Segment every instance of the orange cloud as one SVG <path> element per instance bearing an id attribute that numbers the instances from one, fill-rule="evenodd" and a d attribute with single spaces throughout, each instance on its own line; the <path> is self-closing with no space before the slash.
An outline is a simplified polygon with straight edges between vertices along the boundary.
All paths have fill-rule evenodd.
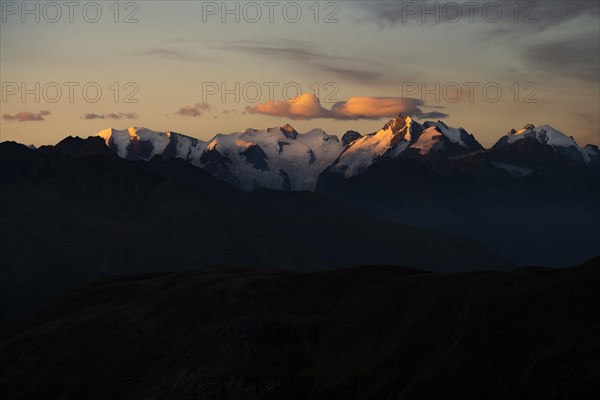
<path id="1" fill-rule="evenodd" d="M 4 114 L 3 117 L 4 120 L 11 122 L 17 121 L 18 122 L 44 121 L 45 121 L 44 116 L 50 115 L 49 111 L 45 110 L 38 113 L 24 112 L 20 112 L 14 115 Z"/>
<path id="2" fill-rule="evenodd" d="M 198 103 L 193 106 L 185 106 L 178 110 L 175 114 L 183 116 L 196 117 L 201 116 L 204 112 L 209 111 L 213 108 L 207 103 Z"/>
<path id="3" fill-rule="evenodd" d="M 302 119 L 327 118 L 330 111 L 322 107 L 318 98 L 313 94 L 305 94 L 288 101 L 270 101 L 263 104 L 259 104 L 253 107 L 248 106 L 245 110 L 249 113 L 275 116 L 283 116 L 294 119 Z"/>
<path id="4" fill-rule="evenodd" d="M 121 112 L 117 113 L 101 114 L 91 113 L 85 114 L 81 117 L 84 119 L 90 120 L 91 119 L 137 119 L 138 117 L 139 116 L 135 113 L 124 113 Z"/>
<path id="5" fill-rule="evenodd" d="M 390 97 L 352 97 L 347 100 L 336 103 L 331 109 L 327 109 L 322 106 L 319 99 L 313 94 L 307 93 L 289 101 L 280 101 L 268 102 L 251 107 L 246 107 L 247 113 L 259 114 L 296 119 L 303 119 L 326 118 L 343 120 L 374 119 L 393 117 L 400 113 L 418 118 L 445 118 L 447 114 L 436 112 L 426 113 L 422 111 L 420 107 L 424 106 L 423 101 L 412 98 Z"/>
<path id="6" fill-rule="evenodd" d="M 388 97 L 352 97 L 346 101 L 340 102 L 335 104 L 331 111 L 341 119 L 375 119 L 387 117 L 393 117 L 401 113 L 409 115 L 423 113 L 417 106 L 422 105 L 422 101 L 410 98 Z"/>

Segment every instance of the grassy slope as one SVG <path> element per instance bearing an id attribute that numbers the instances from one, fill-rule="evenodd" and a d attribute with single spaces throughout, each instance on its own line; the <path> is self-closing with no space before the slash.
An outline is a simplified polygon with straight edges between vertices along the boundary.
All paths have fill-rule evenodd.
<path id="1" fill-rule="evenodd" d="M 39 312 L 0 328 L 0 387 L 4 387 L 4 398 L 91 399 L 145 398 L 150 399 L 409 399 L 457 398 L 480 399 L 520 399 L 589 398 L 590 393 L 600 394 L 600 322 L 596 305 L 600 303 L 600 267 L 598 259 L 583 266 L 562 270 L 531 268 L 508 272 L 478 272 L 442 274 L 392 267 L 368 267 L 308 273 L 243 269 L 210 269 L 193 272 L 114 278 L 98 282 L 63 297 Z"/>

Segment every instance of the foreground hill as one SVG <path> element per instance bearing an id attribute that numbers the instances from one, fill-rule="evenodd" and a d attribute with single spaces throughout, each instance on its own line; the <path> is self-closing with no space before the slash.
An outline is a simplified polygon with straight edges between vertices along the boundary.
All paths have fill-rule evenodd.
<path id="1" fill-rule="evenodd" d="M 62 297 L 46 308 L 0 329 L 0 382 L 4 399 L 45 398 L 78 399 L 281 399 L 527 399 L 532 400 L 597 398 L 600 392 L 600 326 L 595 305 L 600 304 L 600 259 L 596 259 L 584 265 L 564 270 L 530 268 L 508 272 L 431 273 L 396 267 L 365 267 L 313 273 L 243 269 L 207 269 L 194 272 L 105 279 Z"/>

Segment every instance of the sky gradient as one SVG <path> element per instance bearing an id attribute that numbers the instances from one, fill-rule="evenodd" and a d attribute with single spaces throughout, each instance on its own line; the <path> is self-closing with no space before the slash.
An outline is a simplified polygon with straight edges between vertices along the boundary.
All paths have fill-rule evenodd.
<path id="1" fill-rule="evenodd" d="M 46 2 L 2 2 L 0 44 L 2 93 L 0 138 L 33 145 L 52 144 L 68 135 L 91 136 L 108 127 L 143 126 L 158 131 L 175 131 L 206 140 L 217 134 L 291 123 L 299 132 L 318 127 L 338 136 L 351 129 L 366 133 L 379 130 L 390 116 L 402 111 L 419 120 L 443 119 L 448 125 L 467 129 L 485 146 L 490 146 L 510 130 L 529 124 L 547 124 L 575 138 L 579 144 L 599 144 L 600 124 L 600 21 L 597 1 L 481 1 L 479 6 L 469 10 L 463 3 L 428 2 L 425 10 L 422 2 L 355 1 L 319 2 L 275 2 L 271 9 L 263 2 L 228 2 L 230 14 L 224 14 L 224 2 L 168 1 L 104 2 L 77 2 L 70 22 L 69 9 L 58 2 L 62 15 Z M 97 102 L 93 102 L 97 86 L 103 91 Z M 231 90 L 223 98 L 222 85 Z M 23 97 L 23 85 L 32 92 Z M 73 89 L 73 98 L 69 100 L 69 84 Z M 88 84 L 87 101 L 82 88 Z M 299 101 L 285 102 L 301 94 Z M 23 7 L 33 11 L 23 16 Z M 103 12 L 98 18 L 96 4 Z"/>

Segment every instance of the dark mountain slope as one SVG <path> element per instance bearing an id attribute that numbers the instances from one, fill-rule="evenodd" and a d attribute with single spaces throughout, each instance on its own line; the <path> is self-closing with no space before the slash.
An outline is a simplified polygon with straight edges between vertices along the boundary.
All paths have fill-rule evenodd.
<path id="1" fill-rule="evenodd" d="M 114 278 L 98 282 L 64 296 L 42 310 L 0 329 L 0 382 L 4 398 L 119 399 L 375 399 L 591 399 L 600 395 L 600 323 L 595 305 L 600 303 L 600 259 L 566 270 L 530 268 L 509 272 L 428 273 L 396 267 L 366 267 L 311 273 L 221 268 L 174 274 Z"/>
<path id="2" fill-rule="evenodd" d="M 476 240 L 520 265 L 566 266 L 598 255 L 598 243 L 600 239 L 600 189 L 594 168 L 577 163 L 534 139 L 524 139 L 510 145 L 477 152 L 446 160 L 426 159 L 413 159 L 406 157 L 383 159 L 373 164 L 357 175 L 346 177 L 330 168 L 322 172 L 315 191 L 324 196 L 344 201 L 368 211 L 372 215 L 410 226 L 458 235 Z"/>
<path id="3" fill-rule="evenodd" d="M 197 167 L 176 159 L 165 161 L 157 156 L 148 162 L 124 160 L 113 155 L 74 156 L 63 152 L 35 151 L 16 144 L 2 143 L 0 147 L 0 277 L 0 321 L 4 321 L 65 290 L 75 288 L 90 280 L 117 274 L 181 271 L 207 266 L 230 265 L 316 270 L 363 264 L 398 264 L 442 270 L 451 270 L 483 266 L 494 268 L 508 267 L 510 263 L 479 245 L 459 238 L 404 227 L 394 223 L 377 220 L 363 212 L 311 193 L 282 193 L 268 190 L 242 194 Z M 78 153 L 83 146 L 74 147 Z"/>
<path id="4" fill-rule="evenodd" d="M 105 155 L 114 154 L 112 150 L 107 147 L 103 139 L 99 137 L 92 137 L 85 139 L 78 137 L 68 136 L 57 144 L 53 146 L 41 146 L 39 149 L 40 152 L 52 154 L 60 154 L 78 157 L 93 155 Z"/>

